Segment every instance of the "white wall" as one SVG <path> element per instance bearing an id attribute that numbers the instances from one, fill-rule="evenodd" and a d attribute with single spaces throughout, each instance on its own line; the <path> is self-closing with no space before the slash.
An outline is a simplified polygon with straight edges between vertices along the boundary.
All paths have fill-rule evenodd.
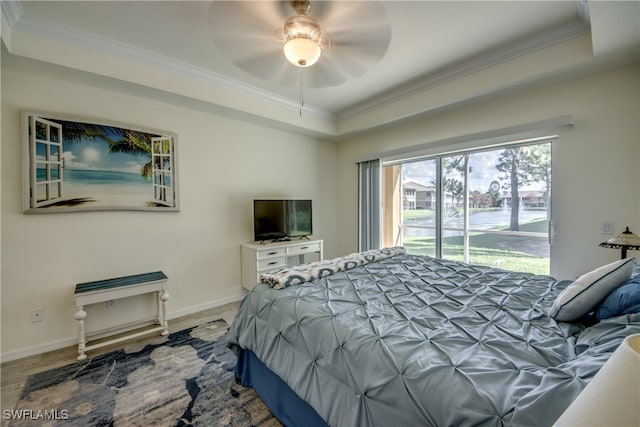
<path id="1" fill-rule="evenodd" d="M 252 240 L 252 199 L 257 198 L 313 198 L 315 237 L 325 239 L 325 256 L 335 256 L 337 247 L 336 144 L 223 117 L 207 106 L 121 82 L 9 55 L 2 51 L 2 243 L 1 248 L 2 260 L 2 361 L 76 343 L 77 337 L 73 291 L 76 283 L 158 270 L 164 271 L 169 278 L 169 316 L 173 317 L 240 298 L 240 244 Z M 176 132 L 178 137 L 180 212 L 95 212 L 29 215 L 22 214 L 21 109 L 53 112 Z M 98 330 L 119 321 L 134 321 L 141 313 L 152 317 L 152 300 L 146 296 L 119 301 L 109 309 L 101 305 L 89 307 L 88 328 Z M 36 307 L 44 308 L 44 322 L 30 322 L 30 310 Z M 292 111 L 292 121 L 298 117 L 297 111 Z"/>
<path id="2" fill-rule="evenodd" d="M 559 278 L 572 278 L 590 269 L 619 257 L 619 251 L 597 247 L 598 243 L 610 237 L 601 235 L 600 229 L 602 221 L 613 221 L 616 235 L 627 226 L 640 235 L 640 169 L 638 161 L 640 154 L 640 133 L 638 125 L 640 121 L 640 67 L 636 65 L 540 85 L 511 94 L 495 95 L 459 108 L 452 107 L 446 111 L 353 139 L 339 145 L 338 154 L 339 163 L 338 170 L 340 183 L 339 194 L 340 219 L 339 231 L 341 245 L 338 252 L 347 253 L 357 249 L 357 170 L 354 161 L 371 154 L 475 133 L 525 124 L 569 114 L 575 116 L 575 127 L 560 129 L 559 140 L 553 147 L 553 171 L 552 218 L 557 226 L 557 240 L 552 246 L 552 274 Z"/>

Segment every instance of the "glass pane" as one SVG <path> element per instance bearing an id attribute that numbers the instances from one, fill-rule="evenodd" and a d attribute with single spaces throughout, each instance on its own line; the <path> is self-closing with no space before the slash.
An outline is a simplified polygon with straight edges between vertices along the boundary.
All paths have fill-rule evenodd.
<path id="1" fill-rule="evenodd" d="M 49 189 L 50 193 L 49 195 L 49 199 L 60 198 L 59 187 L 57 184 L 52 184 L 54 185 L 50 185 Z"/>
<path id="2" fill-rule="evenodd" d="M 35 138 L 39 140 L 46 140 L 47 138 L 47 130 L 48 126 L 41 122 L 36 122 L 35 129 Z"/>
<path id="3" fill-rule="evenodd" d="M 59 155 L 60 153 L 60 147 L 59 145 L 55 145 L 51 144 L 49 148 L 50 155 L 50 159 L 54 161 L 58 161 L 61 159 Z"/>
<path id="4" fill-rule="evenodd" d="M 38 163 L 36 165 L 36 182 L 40 182 L 47 181 L 47 170 L 48 164 Z"/>
<path id="5" fill-rule="evenodd" d="M 154 186 L 154 198 L 157 199 L 162 199 L 162 195 L 164 190 L 162 187 Z"/>
<path id="6" fill-rule="evenodd" d="M 442 246 L 442 258 L 445 259 L 463 262 L 464 260 L 464 234 L 463 230 L 451 230 L 443 229 Z"/>
<path id="7" fill-rule="evenodd" d="M 168 140 L 155 140 L 153 143 L 154 147 L 153 148 L 154 153 L 163 155 L 167 155 L 170 154 L 171 146 L 171 140 L 166 139 Z"/>
<path id="8" fill-rule="evenodd" d="M 37 200 L 38 202 L 47 200 L 47 190 L 48 184 L 37 184 L 36 187 L 36 194 Z"/>
<path id="9" fill-rule="evenodd" d="M 50 127 L 50 133 L 49 140 L 52 142 L 58 143 L 59 142 L 58 135 L 58 129 L 54 127 Z"/>
<path id="10" fill-rule="evenodd" d="M 460 230 L 464 230 L 464 199 L 465 189 L 464 185 L 465 173 L 465 155 L 445 157 L 443 158 L 442 169 L 442 192 L 443 199 L 442 214 L 443 228 L 451 228 Z"/>
<path id="11" fill-rule="evenodd" d="M 157 185 L 170 187 L 171 185 L 171 174 L 169 173 L 165 173 L 156 171 L 154 174 L 154 184 Z"/>
<path id="12" fill-rule="evenodd" d="M 50 173 L 50 179 L 52 180 L 56 180 L 60 179 L 59 173 L 59 169 L 54 165 L 54 167 L 51 168 Z"/>
<path id="13" fill-rule="evenodd" d="M 469 221 L 471 230 L 498 230 L 519 231 L 533 222 L 546 222 L 548 218 L 548 210 L 550 191 L 550 143 L 504 149 L 471 154 L 469 158 L 470 164 L 469 195 L 471 208 Z M 518 203 L 511 203 L 514 199 Z"/>
<path id="14" fill-rule="evenodd" d="M 162 168 L 163 163 L 161 157 L 157 156 L 154 156 L 154 161 L 153 159 L 154 165 L 153 167 L 158 170 L 161 170 Z"/>
<path id="15" fill-rule="evenodd" d="M 470 258 L 468 262 L 496 266 L 510 270 L 527 271 L 543 274 L 549 274 L 548 211 L 551 177 L 551 143 L 538 144 L 538 145 L 515 147 L 470 154 L 469 200 L 470 204 L 469 226 L 474 232 L 470 238 Z M 483 230 L 491 231 L 540 233 L 542 236 L 521 236 L 505 234 L 482 233 Z"/>
<path id="16" fill-rule="evenodd" d="M 464 221 L 465 207 L 464 202 L 465 188 L 464 184 L 466 163 L 466 155 L 446 157 L 442 159 L 442 204 L 441 208 L 442 222 L 442 258 L 457 261 L 465 261 L 464 256 Z"/>
<path id="17" fill-rule="evenodd" d="M 436 256 L 435 231 L 435 227 L 428 229 L 422 229 L 404 228 L 404 233 L 403 238 L 404 246 L 407 250 L 408 253 L 419 255 L 428 255 L 434 257 Z"/>
<path id="18" fill-rule="evenodd" d="M 35 151 L 36 159 L 39 161 L 44 161 L 48 160 L 47 154 L 47 150 L 48 144 L 42 143 L 36 143 L 35 146 Z"/>
<path id="19" fill-rule="evenodd" d="M 503 234 L 488 233 L 473 233 L 470 237 L 469 263 L 496 267 L 509 270 L 528 272 L 543 275 L 549 275 L 549 261 L 550 257 L 548 239 L 545 237 L 518 236 Z M 545 233 L 546 230 L 539 230 Z"/>
<path id="20" fill-rule="evenodd" d="M 402 201 L 403 213 L 402 218 L 403 244 L 409 253 L 423 255 L 436 256 L 435 234 L 436 190 L 436 160 L 431 160 L 402 164 Z"/>

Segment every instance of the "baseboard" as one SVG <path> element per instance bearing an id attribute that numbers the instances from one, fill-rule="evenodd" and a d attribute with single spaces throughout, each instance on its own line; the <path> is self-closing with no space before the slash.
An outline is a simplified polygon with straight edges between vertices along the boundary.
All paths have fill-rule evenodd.
<path id="1" fill-rule="evenodd" d="M 78 345 L 78 338 L 76 335 L 75 337 L 62 339 L 45 343 L 35 346 L 22 348 L 8 352 L 2 353 L 0 356 L 0 362 L 3 363 L 12 361 L 53 351 L 62 349 L 68 347 Z"/>
<path id="2" fill-rule="evenodd" d="M 213 308 L 219 307 L 226 304 L 239 301 L 243 299 L 247 292 L 243 289 L 241 293 L 224 298 L 193 306 L 188 307 L 184 309 L 177 311 L 171 312 L 167 315 L 167 319 L 170 320 L 182 317 L 200 312 L 206 310 Z"/>
<path id="3" fill-rule="evenodd" d="M 0 363 L 4 363 L 61 349 L 72 346 L 77 346 L 78 342 L 78 336 L 71 337 L 40 344 L 35 346 L 25 347 L 15 350 L 7 352 L 3 352 L 0 356 Z M 181 310 L 172 312 L 167 313 L 167 320 L 175 319 L 209 309 L 219 307 L 229 303 L 240 301 L 247 293 L 241 291 L 241 293 L 220 299 L 215 300 L 202 304 L 191 306 Z M 129 329 L 140 327 L 142 325 L 138 322 L 134 324 L 131 324 Z M 92 333 L 92 338 L 99 338 L 100 332 Z M 128 329 L 126 325 L 121 331 L 119 328 L 119 332 L 123 332 Z"/>

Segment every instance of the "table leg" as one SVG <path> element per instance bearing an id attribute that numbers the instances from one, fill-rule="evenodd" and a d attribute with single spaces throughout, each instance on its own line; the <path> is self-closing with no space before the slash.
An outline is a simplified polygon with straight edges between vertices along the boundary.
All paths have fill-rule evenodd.
<path id="1" fill-rule="evenodd" d="M 157 300 L 158 306 L 158 324 L 163 327 L 163 331 L 161 333 L 162 336 L 168 335 L 169 331 L 168 330 L 168 323 L 166 319 L 166 303 L 169 298 L 169 294 L 164 290 L 158 292 L 158 296 Z"/>
<path id="2" fill-rule="evenodd" d="M 83 306 L 77 306 L 78 310 L 75 314 L 74 318 L 78 321 L 79 333 L 78 354 L 77 360 L 82 360 L 86 359 L 85 349 L 86 345 L 85 328 L 84 320 L 88 314 L 83 310 Z"/>

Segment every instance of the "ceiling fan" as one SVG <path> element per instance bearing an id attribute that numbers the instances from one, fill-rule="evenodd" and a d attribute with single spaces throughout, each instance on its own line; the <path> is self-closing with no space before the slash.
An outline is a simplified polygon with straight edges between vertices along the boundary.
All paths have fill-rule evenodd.
<path id="1" fill-rule="evenodd" d="M 300 69 L 305 69 L 305 87 L 316 88 L 336 86 L 352 78 L 361 76 L 373 65 L 382 59 L 386 53 L 391 39 L 391 30 L 384 7 L 379 1 L 316 1 L 296 0 L 287 1 L 212 1 L 209 14 L 209 30 L 213 43 L 234 65 L 259 79 L 273 81 L 284 86 L 296 85 Z"/>

